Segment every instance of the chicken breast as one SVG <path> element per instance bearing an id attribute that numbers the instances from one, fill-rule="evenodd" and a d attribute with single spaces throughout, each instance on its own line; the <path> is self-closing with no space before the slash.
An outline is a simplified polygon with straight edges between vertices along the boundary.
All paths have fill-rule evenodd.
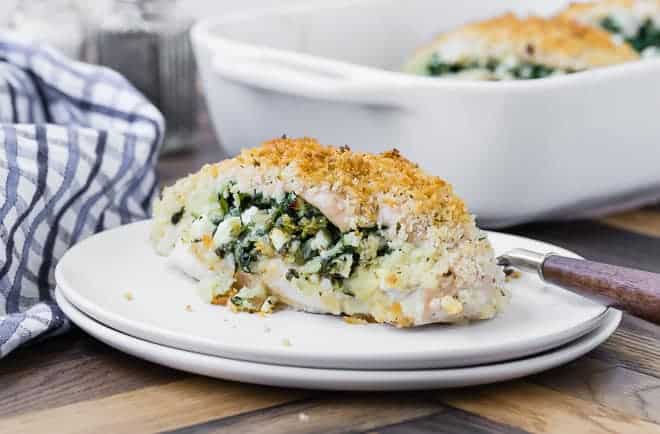
<path id="1" fill-rule="evenodd" d="M 243 151 L 238 157 L 205 167 L 164 190 L 154 209 L 152 240 L 157 252 L 170 258 L 172 264 L 198 281 L 200 289 L 208 300 L 217 304 L 227 304 L 236 311 L 269 312 L 278 304 L 310 312 L 352 316 L 404 327 L 433 323 L 492 318 L 506 303 L 508 296 L 501 284 L 503 278 L 486 235 L 476 227 L 463 202 L 453 194 L 451 186 L 405 159 L 395 150 L 378 155 L 353 152 L 346 147 L 322 146 L 312 138 L 272 140 L 257 148 Z"/>
<path id="2" fill-rule="evenodd" d="M 614 35 L 616 41 L 628 43 L 644 57 L 655 57 L 660 55 L 660 0 L 603 0 L 603 1 L 573 4 L 560 14 L 560 18 L 574 20 L 582 24 L 598 27 Z"/>
<path id="3" fill-rule="evenodd" d="M 540 78 L 571 73 L 598 67 L 635 60 L 639 57 L 628 45 L 615 42 L 609 34 L 599 29 L 579 24 L 575 21 L 557 18 L 551 19 L 536 17 L 519 18 L 511 13 L 497 18 L 467 25 L 454 31 L 441 35 L 431 44 L 420 49 L 404 68 L 406 72 L 429 76 L 481 80 L 511 80 Z"/>

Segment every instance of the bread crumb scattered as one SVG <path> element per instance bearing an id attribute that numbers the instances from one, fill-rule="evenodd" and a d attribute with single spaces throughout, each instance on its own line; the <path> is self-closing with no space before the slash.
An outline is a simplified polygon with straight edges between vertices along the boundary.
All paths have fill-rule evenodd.
<path id="1" fill-rule="evenodd" d="M 125 293 L 124 291 L 123 297 L 128 301 L 132 301 L 134 299 L 133 295 L 130 291 L 126 291 Z"/>
<path id="2" fill-rule="evenodd" d="M 354 316 L 344 316 L 343 318 L 344 322 L 355 325 L 369 324 L 367 320 L 363 318 Z"/>
<path id="3" fill-rule="evenodd" d="M 283 338 L 281 342 L 283 346 L 287 347 L 291 347 L 292 345 L 291 340 L 287 338 Z"/>
<path id="4" fill-rule="evenodd" d="M 278 304 L 279 300 L 274 296 L 268 296 L 264 302 L 261 307 L 260 312 L 262 315 L 265 314 L 272 313 L 276 305 Z"/>
<path id="5" fill-rule="evenodd" d="M 301 413 L 298 414 L 298 420 L 301 422 L 308 422 L 310 418 L 306 413 L 301 412 Z"/>
<path id="6" fill-rule="evenodd" d="M 188 312 L 192 312 L 193 310 L 191 305 L 189 304 L 185 306 L 185 310 Z"/>
<path id="7" fill-rule="evenodd" d="M 511 268 L 506 268 L 504 269 L 505 275 L 505 281 L 508 282 L 514 279 L 517 279 L 521 277 L 522 273 L 518 270 Z"/>

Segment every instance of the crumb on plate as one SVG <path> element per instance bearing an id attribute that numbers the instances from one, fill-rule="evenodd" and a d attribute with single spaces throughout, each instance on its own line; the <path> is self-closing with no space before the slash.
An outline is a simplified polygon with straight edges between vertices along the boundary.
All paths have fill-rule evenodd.
<path id="1" fill-rule="evenodd" d="M 344 316 L 343 318 L 344 322 L 349 323 L 347 324 L 360 325 L 367 324 L 370 322 L 366 319 L 361 317 L 355 316 Z"/>
<path id="2" fill-rule="evenodd" d="M 518 270 L 511 268 L 506 268 L 504 269 L 505 277 L 505 281 L 508 282 L 514 279 L 519 279 L 522 275 L 522 273 Z"/>

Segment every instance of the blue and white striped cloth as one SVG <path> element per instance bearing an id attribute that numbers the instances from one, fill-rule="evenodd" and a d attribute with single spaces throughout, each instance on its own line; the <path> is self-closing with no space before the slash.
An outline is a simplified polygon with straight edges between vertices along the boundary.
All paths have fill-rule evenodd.
<path id="1" fill-rule="evenodd" d="M 69 246 L 97 231 L 147 217 L 157 183 L 154 169 L 164 130 L 164 122 L 159 111 L 120 75 L 108 69 L 71 61 L 54 51 L 7 34 L 0 35 L 0 358 L 22 343 L 42 335 L 63 330 L 68 326 L 68 322 L 53 300 L 54 266 Z"/>

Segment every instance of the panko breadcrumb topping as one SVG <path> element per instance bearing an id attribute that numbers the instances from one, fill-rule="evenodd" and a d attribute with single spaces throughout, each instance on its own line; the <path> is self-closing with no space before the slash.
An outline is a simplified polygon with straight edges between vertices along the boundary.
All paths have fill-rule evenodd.
<path id="1" fill-rule="evenodd" d="M 291 139 L 284 138 L 269 141 L 256 148 L 244 150 L 236 159 L 240 164 L 258 167 L 263 170 L 272 167 L 280 169 L 292 168 L 298 181 L 308 187 L 323 185 L 329 186 L 332 191 L 344 196 L 350 201 L 359 204 L 356 208 L 357 215 L 365 226 L 374 224 L 381 204 L 431 218 L 428 223 L 463 223 L 470 220 L 470 216 L 463 201 L 454 195 L 451 185 L 437 177 L 429 175 L 413 163 L 403 157 L 396 149 L 376 155 L 351 151 L 348 147 L 337 147 L 320 145 L 317 140 L 310 138 Z M 217 167 L 221 171 L 225 162 L 220 162 Z"/>
<path id="2" fill-rule="evenodd" d="M 451 44 L 458 40 L 462 41 L 473 50 L 483 51 L 483 55 L 489 55 L 495 52 L 513 54 L 522 60 L 554 67 L 578 70 L 594 67 L 615 64 L 638 59 L 639 57 L 632 48 L 625 44 L 617 44 L 608 33 L 602 30 L 560 17 L 546 18 L 532 16 L 521 18 L 513 14 L 506 14 L 499 17 L 467 25 L 455 31 L 440 35 L 431 45 L 420 49 L 420 53 L 435 49 L 445 44 Z"/>
<path id="3" fill-rule="evenodd" d="M 584 59 L 590 66 L 601 66 L 628 60 L 635 60 L 638 56 L 630 47 L 624 44 L 616 44 L 607 32 L 569 20 L 558 18 L 547 19 L 533 16 L 525 18 L 520 18 L 512 14 L 508 14 L 503 16 L 474 25 L 475 30 L 491 38 L 499 40 L 509 40 L 520 43 L 533 43 L 536 51 L 547 54 L 552 53 L 568 58 Z M 525 45 L 525 51 L 530 55 L 529 51 Z"/>
<path id="4" fill-rule="evenodd" d="M 600 0 L 597 2 L 588 2 L 572 3 L 558 16 L 565 18 L 569 18 L 573 19 L 585 12 L 590 11 L 610 11 L 614 8 L 631 9 L 638 5 L 643 9 L 658 8 L 660 5 L 660 1 L 656 0 Z"/>
<path id="5" fill-rule="evenodd" d="M 614 39 L 620 42 L 624 41 L 644 57 L 656 57 L 658 53 L 658 29 L 660 25 L 660 0 L 601 0 L 596 2 L 576 3 L 570 5 L 557 16 L 561 18 L 604 29 L 615 35 Z"/>

